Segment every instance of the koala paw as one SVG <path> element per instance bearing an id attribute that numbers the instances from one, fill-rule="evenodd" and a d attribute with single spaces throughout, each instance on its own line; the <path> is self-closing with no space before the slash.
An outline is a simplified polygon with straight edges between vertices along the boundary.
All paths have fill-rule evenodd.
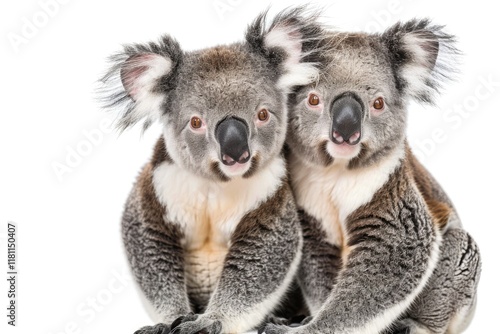
<path id="1" fill-rule="evenodd" d="M 260 329 L 259 329 L 258 333 L 261 334 L 278 334 L 291 333 L 295 333 L 294 328 L 283 325 L 269 324 L 267 324 L 267 325 Z"/>
<path id="2" fill-rule="evenodd" d="M 134 334 L 168 334 L 170 331 L 170 326 L 167 325 L 162 323 L 160 323 L 153 326 L 146 326 L 134 332 Z"/>
<path id="3" fill-rule="evenodd" d="M 291 318 L 284 318 L 271 315 L 272 316 L 268 316 L 265 322 L 258 330 L 258 334 L 259 334 L 263 333 L 265 328 L 267 324 L 282 325 L 284 325 L 292 328 L 299 327 L 305 325 L 311 321 L 313 317 L 309 316 L 299 315 L 300 316 L 295 316 Z"/>
<path id="4" fill-rule="evenodd" d="M 311 316 L 295 316 L 297 317 L 293 317 L 290 319 L 290 323 L 289 326 L 292 327 L 298 327 L 306 325 L 314 318 Z"/>
<path id="5" fill-rule="evenodd" d="M 173 322 L 171 326 L 170 334 L 220 334 L 222 330 L 222 326 L 220 322 L 216 320 L 210 319 L 201 315 L 190 313 L 190 314 L 180 317 Z"/>
<path id="6" fill-rule="evenodd" d="M 290 320 L 289 318 L 285 318 L 272 315 L 270 316 L 269 316 L 265 319 L 264 324 L 262 327 L 262 330 L 267 324 L 284 325 L 288 325 L 290 324 Z M 260 331 L 259 332 L 260 334 Z"/>

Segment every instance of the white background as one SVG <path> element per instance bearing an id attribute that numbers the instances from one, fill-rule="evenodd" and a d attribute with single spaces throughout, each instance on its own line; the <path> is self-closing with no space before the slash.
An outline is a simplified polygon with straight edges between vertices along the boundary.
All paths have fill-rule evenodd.
<path id="1" fill-rule="evenodd" d="M 105 58 L 119 49 L 122 43 L 149 41 L 166 32 L 177 38 L 185 49 L 191 50 L 240 40 L 249 21 L 268 6 L 268 2 L 251 0 L 167 1 L 66 1 L 44 22 L 43 6 L 36 0 L 2 2 L 0 6 L 1 37 L 0 88 L 2 106 L 0 122 L 0 222 L 0 269 L 0 332 L 17 333 L 129 333 L 151 322 L 129 277 L 120 234 L 120 217 L 125 199 L 140 168 L 148 159 L 160 129 L 156 126 L 141 137 L 139 128 L 120 135 L 100 128 L 100 124 L 114 118 L 99 109 L 94 97 L 95 83 L 106 67 Z M 500 222 L 498 215 L 500 187 L 497 130 L 500 123 L 500 71 L 498 65 L 498 11 L 491 1 L 477 0 L 466 4 L 453 1 L 324 1 L 326 21 L 343 30 L 381 31 L 396 21 L 428 16 L 459 37 L 459 47 L 464 53 L 459 67 L 461 74 L 456 82 L 450 83 L 435 108 L 412 105 L 408 132 L 411 145 L 420 151 L 425 164 L 442 184 L 455 203 L 467 229 L 478 242 L 483 256 L 483 272 L 479 290 L 479 303 L 475 319 L 467 333 L 496 332 L 498 321 L 499 279 L 497 275 Z M 19 273 L 18 328 L 7 327 L 6 309 L 7 303 L 5 234 L 7 220 L 18 223 Z M 69 152 L 83 147 L 88 153 L 78 161 L 74 160 L 71 170 L 58 177 L 53 168 L 55 163 L 66 164 Z M 41 26 L 19 45 L 14 46 L 8 38 L 21 37 L 27 21 Z M 101 132 L 103 139 L 85 148 L 85 132 Z M 292 3 L 276 0 L 270 10 L 274 12 Z"/>

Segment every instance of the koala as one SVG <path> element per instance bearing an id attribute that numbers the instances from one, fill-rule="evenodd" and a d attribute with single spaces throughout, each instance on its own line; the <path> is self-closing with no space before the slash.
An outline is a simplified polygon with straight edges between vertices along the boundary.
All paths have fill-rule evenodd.
<path id="1" fill-rule="evenodd" d="M 317 82 L 294 89 L 289 99 L 290 119 L 288 137 L 290 178 L 303 229 L 304 245 L 298 280 L 313 318 L 300 327 L 294 328 L 269 323 L 262 331 L 267 334 L 286 333 L 347 333 L 351 334 L 398 333 L 460 333 L 467 327 L 473 316 L 481 264 L 478 247 L 470 235 L 464 230 L 453 204 L 438 183 L 413 155 L 405 136 L 409 101 L 433 103 L 443 81 L 454 73 L 455 38 L 425 19 L 396 24 L 380 34 L 329 32 L 323 41 L 324 51 L 319 59 L 321 74 Z"/>
<path id="2" fill-rule="evenodd" d="M 301 228 L 287 175 L 286 160 L 281 152 L 286 136 L 288 116 L 286 98 L 292 86 L 307 84 L 317 77 L 318 71 L 313 63 L 303 61 L 320 39 L 322 31 L 315 22 L 314 14 L 303 8 L 294 8 L 281 12 L 270 23 L 266 13 L 260 15 L 247 29 L 245 41 L 188 52 L 183 51 L 177 41 L 169 36 L 164 36 L 157 42 L 125 46 L 123 51 L 111 57 L 112 67 L 104 77 L 102 90 L 108 107 L 119 109 L 117 126 L 123 130 L 140 122 L 145 130 L 155 121 L 162 123 L 162 134 L 156 144 L 150 161 L 144 166 L 127 200 L 122 220 L 122 235 L 128 259 L 136 281 L 161 318 L 159 325 L 143 327 L 135 333 L 230 333 L 243 332 L 255 327 L 283 301 L 293 281 L 300 262 L 302 243 Z"/>

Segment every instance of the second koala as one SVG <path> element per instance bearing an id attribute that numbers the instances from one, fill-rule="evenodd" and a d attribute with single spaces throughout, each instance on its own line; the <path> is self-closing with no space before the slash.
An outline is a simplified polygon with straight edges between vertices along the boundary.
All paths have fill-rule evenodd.
<path id="1" fill-rule="evenodd" d="M 455 208 L 440 186 L 413 155 L 406 141 L 407 110 L 410 99 L 430 103 L 451 63 L 442 57 L 454 53 L 454 38 L 426 20 L 415 20 L 402 24 L 397 24 L 381 34 L 332 33 L 325 41 L 322 74 L 318 82 L 297 89 L 290 99 L 290 119 L 287 143 L 290 149 L 290 175 L 304 230 L 303 260 L 298 274 L 299 282 L 314 318 L 303 327 L 293 328 L 269 324 L 264 330 L 265 334 L 286 333 L 374 334 L 379 333 L 461 333 L 472 319 L 476 302 L 476 291 L 480 273 L 480 260 L 477 246 L 469 234 L 463 229 Z"/>

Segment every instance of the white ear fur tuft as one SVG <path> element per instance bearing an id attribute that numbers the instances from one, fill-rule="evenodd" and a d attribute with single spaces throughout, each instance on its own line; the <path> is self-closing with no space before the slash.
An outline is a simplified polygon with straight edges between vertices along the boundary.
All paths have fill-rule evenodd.
<path id="1" fill-rule="evenodd" d="M 392 62 L 397 65 L 397 79 L 401 84 L 401 88 L 404 93 L 420 102 L 433 103 L 435 93 L 439 92 L 443 81 L 450 78 L 456 71 L 454 67 L 455 61 L 454 57 L 459 53 L 455 46 L 455 37 L 443 32 L 443 27 L 431 25 L 429 20 L 414 20 L 404 23 L 398 23 L 386 31 L 381 37 L 388 47 L 391 54 Z"/>
<path id="2" fill-rule="evenodd" d="M 139 44 L 125 46 L 123 51 L 114 55 L 110 58 L 111 66 L 107 73 L 101 80 L 101 85 L 98 90 L 99 96 L 104 103 L 104 107 L 108 109 L 118 109 L 118 119 L 117 128 L 123 130 L 143 120 L 143 130 L 147 129 L 151 124 L 162 116 L 164 102 L 169 92 L 173 88 L 175 73 L 183 53 L 176 40 L 165 34 L 158 43 Z"/>
<path id="3" fill-rule="evenodd" d="M 122 84 L 129 95 L 135 102 L 134 110 L 130 115 L 131 121 L 135 122 L 143 118 L 147 121 L 154 121 L 160 118 L 161 114 L 161 107 L 165 97 L 164 93 L 156 92 L 155 90 L 161 77 L 169 74 L 172 68 L 172 61 L 162 56 L 154 54 L 145 54 L 130 57 L 124 64 L 120 72 Z"/>
<path id="4" fill-rule="evenodd" d="M 265 37 L 264 42 L 265 48 L 280 48 L 285 51 L 286 57 L 283 63 L 283 65 L 285 72 L 281 77 L 278 83 L 278 87 L 286 91 L 290 89 L 294 86 L 306 85 L 315 81 L 319 77 L 319 72 L 314 63 L 306 62 L 301 62 L 305 54 L 302 50 L 303 42 L 304 42 L 302 34 L 298 26 L 287 26 L 284 25 L 273 28 Z"/>
<path id="5" fill-rule="evenodd" d="M 401 75 L 405 78 L 406 84 L 406 89 L 410 94 L 418 98 L 422 96 L 432 96 L 434 88 L 429 85 L 429 81 L 432 76 L 432 72 L 434 68 L 436 61 L 439 47 L 435 48 L 432 44 L 439 46 L 437 38 L 431 39 L 421 36 L 413 34 L 408 34 L 402 37 L 402 45 L 410 55 L 411 60 L 401 67 Z M 429 45 L 427 48 L 423 45 Z"/>
<path id="6" fill-rule="evenodd" d="M 284 91 L 288 91 L 295 86 L 303 86 L 308 85 L 318 80 L 319 76 L 319 71 L 315 64 L 309 63 L 298 63 L 292 67 L 279 79 L 278 83 L 278 87 Z"/>
<path id="7" fill-rule="evenodd" d="M 324 30 L 322 25 L 317 22 L 319 12 L 306 7 L 295 7 L 283 11 L 277 14 L 269 26 L 266 28 L 267 13 L 261 14 L 248 29 L 247 34 L 247 41 L 254 50 L 268 59 L 272 64 L 280 69 L 278 86 L 283 90 L 288 91 L 295 86 L 306 85 L 315 81 L 319 76 L 319 71 L 316 67 L 318 63 L 315 59 L 324 36 Z"/>
<path id="8" fill-rule="evenodd" d="M 152 89 L 157 80 L 170 72 L 172 65 L 171 61 L 159 55 L 153 54 L 142 54 L 130 57 L 129 59 L 125 61 L 120 72 L 121 79 L 124 87 L 131 97 L 135 100 L 146 93 L 152 91 Z"/>
<path id="9" fill-rule="evenodd" d="M 302 55 L 302 35 L 297 26 L 286 26 L 282 25 L 273 28 L 265 37 L 264 41 L 264 45 L 268 48 L 278 47 L 282 49 L 286 52 L 287 56 L 285 62 L 286 66 L 292 66 L 297 64 L 300 62 Z"/>

